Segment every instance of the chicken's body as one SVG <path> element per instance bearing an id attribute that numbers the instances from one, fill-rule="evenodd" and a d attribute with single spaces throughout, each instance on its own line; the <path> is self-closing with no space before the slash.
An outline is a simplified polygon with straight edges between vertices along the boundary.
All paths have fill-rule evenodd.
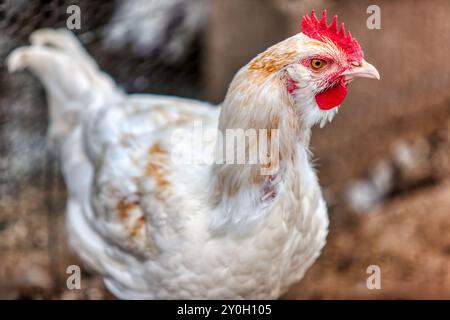
<path id="1" fill-rule="evenodd" d="M 119 298 L 137 299 L 248 298 L 277 298 L 302 277 L 319 255 L 326 239 L 328 224 L 327 211 L 315 173 L 311 165 L 308 150 L 311 124 L 333 117 L 335 110 L 314 112 L 319 116 L 304 115 L 299 126 L 294 105 L 295 101 L 279 83 L 281 78 L 264 73 L 272 52 L 306 39 L 301 33 L 275 46 L 240 70 L 233 81 L 221 109 L 198 101 L 152 95 L 126 95 L 119 91 L 109 77 L 102 73 L 72 35 L 63 31 L 43 30 L 32 34 L 32 46 L 17 49 L 9 58 L 8 65 L 11 70 L 29 67 L 40 77 L 47 89 L 51 120 L 48 137 L 58 152 L 69 194 L 66 224 L 70 245 L 88 266 L 102 275 L 108 288 Z M 176 162 L 170 153 L 174 149 L 184 151 L 192 147 L 182 139 L 174 139 L 176 130 L 192 128 L 193 122 L 200 122 L 204 131 L 231 128 L 276 128 L 280 130 L 280 151 L 279 172 L 266 176 L 259 174 L 260 165 L 218 164 L 185 164 Z M 317 108 L 316 102 L 299 88 L 299 95 L 305 109 Z M 201 138 L 205 149 L 214 150 L 216 135 Z M 248 91 L 254 81 L 260 84 L 260 90 Z M 253 108 L 264 108 L 266 112 L 258 114 Z M 293 79 L 298 76 L 290 70 Z"/>
<path id="2" fill-rule="evenodd" d="M 137 110 L 127 110 L 126 106 L 132 106 L 133 98 L 128 98 L 125 103 L 109 107 L 102 117 L 105 126 L 120 124 L 121 130 L 117 130 L 109 143 L 103 143 L 105 150 L 100 161 L 103 165 L 96 172 L 96 179 L 84 180 L 85 185 L 78 184 L 76 188 L 83 196 L 83 202 L 75 201 L 69 205 L 67 227 L 72 245 L 88 264 L 105 276 L 108 288 L 117 296 L 123 298 L 181 299 L 204 298 L 276 298 L 287 289 L 289 285 L 298 280 L 317 257 L 325 241 L 327 226 L 326 210 L 315 177 L 309 165 L 306 150 L 299 149 L 303 157 L 295 171 L 302 172 L 304 176 L 292 174 L 292 188 L 267 214 L 265 219 L 243 234 L 230 232 L 215 234 L 208 226 L 213 209 L 207 200 L 209 185 L 209 172 L 205 166 L 181 165 L 174 166 L 168 163 L 163 147 L 168 145 L 165 129 L 169 133 L 174 123 L 161 125 L 152 119 L 156 114 L 151 105 L 175 110 L 185 104 L 186 108 L 203 108 L 196 103 L 163 99 L 157 104 L 159 99 L 152 97 L 156 101 L 142 101 L 144 111 L 138 111 L 137 118 L 132 119 Z M 79 157 L 83 147 L 81 131 L 73 139 L 79 150 L 73 149 L 73 143 L 68 142 L 66 159 Z M 83 162 L 65 170 L 66 179 L 81 175 L 78 165 L 90 167 L 91 177 L 94 169 L 86 158 Z M 162 178 L 151 174 L 152 169 L 166 175 Z M 205 116 L 213 124 L 218 120 Z M 155 126 L 156 131 L 148 130 L 151 125 Z"/>
<path id="3" fill-rule="evenodd" d="M 151 96 L 129 96 L 98 111 L 99 116 L 93 125 L 108 135 L 107 142 L 94 134 L 89 139 L 99 139 L 95 146 L 102 150 L 97 171 L 82 150 L 86 147 L 81 134 L 89 125 L 81 126 L 67 142 L 62 157 L 64 175 L 69 184 L 74 181 L 75 194 L 80 194 L 80 199 L 69 199 L 67 228 L 71 245 L 89 266 L 104 275 L 108 287 L 117 297 L 138 299 L 249 298 L 277 298 L 293 283 L 301 278 L 306 270 L 315 260 L 325 242 L 328 221 L 325 208 L 315 176 L 309 164 L 306 149 L 299 147 L 301 158 L 292 170 L 292 187 L 270 211 L 265 219 L 244 234 L 212 232 L 209 227 L 209 220 L 213 210 L 207 199 L 210 182 L 208 168 L 203 165 L 171 165 L 164 147 L 170 146 L 169 135 L 179 121 L 199 119 L 215 128 L 217 124 L 217 112 L 209 106 L 186 100 Z"/>

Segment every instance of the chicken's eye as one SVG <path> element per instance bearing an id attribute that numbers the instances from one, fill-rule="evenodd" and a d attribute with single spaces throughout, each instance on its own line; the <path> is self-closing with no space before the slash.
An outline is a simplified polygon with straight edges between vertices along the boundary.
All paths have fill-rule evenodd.
<path id="1" fill-rule="evenodd" d="M 321 69 L 327 65 L 327 62 L 325 60 L 321 59 L 312 59 L 311 61 L 311 65 L 312 69 L 316 70 L 320 70 Z"/>

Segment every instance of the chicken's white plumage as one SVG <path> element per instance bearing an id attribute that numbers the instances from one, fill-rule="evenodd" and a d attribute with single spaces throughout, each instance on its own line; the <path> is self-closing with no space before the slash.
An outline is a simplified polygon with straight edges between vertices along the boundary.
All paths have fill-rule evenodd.
<path id="1" fill-rule="evenodd" d="M 310 128 L 299 125 L 295 103 L 282 86 L 277 87 L 280 78 L 271 75 L 259 78 L 248 71 L 265 69 L 264 61 L 254 61 L 239 72 L 231 86 L 219 120 L 220 109 L 205 103 L 185 99 L 152 95 L 125 95 L 116 88 L 112 80 L 98 68 L 72 35 L 65 31 L 43 30 L 33 34 L 31 46 L 20 48 L 12 53 L 8 61 L 10 70 L 30 68 L 43 82 L 47 90 L 51 117 L 49 139 L 58 151 L 69 194 L 67 208 L 67 229 L 70 245 L 88 266 L 102 275 L 108 288 L 120 299 L 277 298 L 302 277 L 318 256 L 325 243 L 328 224 L 327 211 L 308 151 Z M 242 128 L 258 128 L 268 122 L 281 121 L 281 152 L 289 157 L 280 159 L 280 174 L 268 179 L 255 174 L 255 166 L 187 164 L 174 163 L 170 150 L 190 147 L 172 140 L 173 130 L 183 128 L 190 130 L 193 121 L 201 121 L 204 129 L 237 128 L 242 119 Z M 257 93 L 246 94 L 245 82 L 258 82 L 267 97 Z M 318 111 L 311 123 L 327 119 L 335 112 Z M 283 45 L 295 46 L 306 37 L 299 33 Z M 243 103 L 256 104 L 262 111 L 244 111 Z M 287 70 L 293 78 L 300 77 L 299 70 Z M 313 99 L 306 97 L 311 108 L 316 107 Z M 215 143 L 208 139 L 205 144 Z"/>

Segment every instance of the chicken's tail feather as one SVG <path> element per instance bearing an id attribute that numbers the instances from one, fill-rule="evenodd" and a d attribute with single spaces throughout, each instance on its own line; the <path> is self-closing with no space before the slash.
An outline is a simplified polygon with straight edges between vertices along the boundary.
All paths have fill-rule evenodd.
<path id="1" fill-rule="evenodd" d="M 92 69 L 97 70 L 98 68 L 97 64 L 93 58 L 89 55 L 80 43 L 74 34 L 65 29 L 40 29 L 33 32 L 30 37 L 30 41 L 32 45 L 48 46 L 60 49 L 64 51 L 68 54 L 75 58 L 79 61 L 84 64 L 90 65 Z"/>
<path id="2" fill-rule="evenodd" d="M 41 29 L 33 32 L 30 38 L 31 45 L 15 49 L 8 57 L 6 63 L 10 72 L 13 72 L 28 68 L 40 79 L 46 89 L 50 115 L 49 137 L 51 141 L 58 144 L 63 141 L 79 122 L 82 114 L 90 111 L 112 96 L 117 90 L 113 80 L 106 74 L 101 71 L 96 63 L 87 53 L 74 35 L 66 30 Z"/>

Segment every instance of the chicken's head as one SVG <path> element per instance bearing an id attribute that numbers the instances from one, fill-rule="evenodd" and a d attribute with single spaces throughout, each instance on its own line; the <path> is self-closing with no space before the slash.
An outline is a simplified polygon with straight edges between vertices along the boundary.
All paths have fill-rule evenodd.
<path id="1" fill-rule="evenodd" d="M 343 24 L 338 28 L 336 15 L 329 25 L 327 21 L 325 9 L 320 20 L 316 18 L 314 11 L 309 15 L 304 16 L 301 23 L 302 32 L 274 45 L 253 59 L 237 73 L 231 84 L 225 100 L 220 123 L 220 128 L 245 127 L 275 126 L 276 115 L 287 110 L 290 118 L 293 110 L 300 116 L 300 125 L 304 128 L 309 128 L 318 123 L 322 125 L 333 118 L 347 94 L 347 86 L 355 77 L 362 77 L 380 79 L 379 74 L 375 67 L 364 60 L 362 50 L 358 42 L 351 36 L 350 32 L 346 33 Z M 285 102 L 288 96 L 288 105 L 294 104 L 294 109 L 281 109 L 280 100 Z M 261 110 L 266 110 L 266 112 L 257 112 Z"/>
<path id="2" fill-rule="evenodd" d="M 267 74 L 276 73 L 282 77 L 286 90 L 295 102 L 298 110 L 303 116 L 303 122 L 308 126 L 319 122 L 323 123 L 331 119 L 346 96 L 348 84 L 356 77 L 362 77 L 380 79 L 379 74 L 376 68 L 363 59 L 363 53 L 359 44 L 348 31 L 346 35 L 343 22 L 339 29 L 336 15 L 330 24 L 327 23 L 326 10 L 323 11 L 322 18 L 318 21 L 313 10 L 310 16 L 304 16 L 301 23 L 302 32 L 274 46 L 256 58 L 250 65 L 250 69 L 257 69 L 259 74 L 263 73 Z"/>

